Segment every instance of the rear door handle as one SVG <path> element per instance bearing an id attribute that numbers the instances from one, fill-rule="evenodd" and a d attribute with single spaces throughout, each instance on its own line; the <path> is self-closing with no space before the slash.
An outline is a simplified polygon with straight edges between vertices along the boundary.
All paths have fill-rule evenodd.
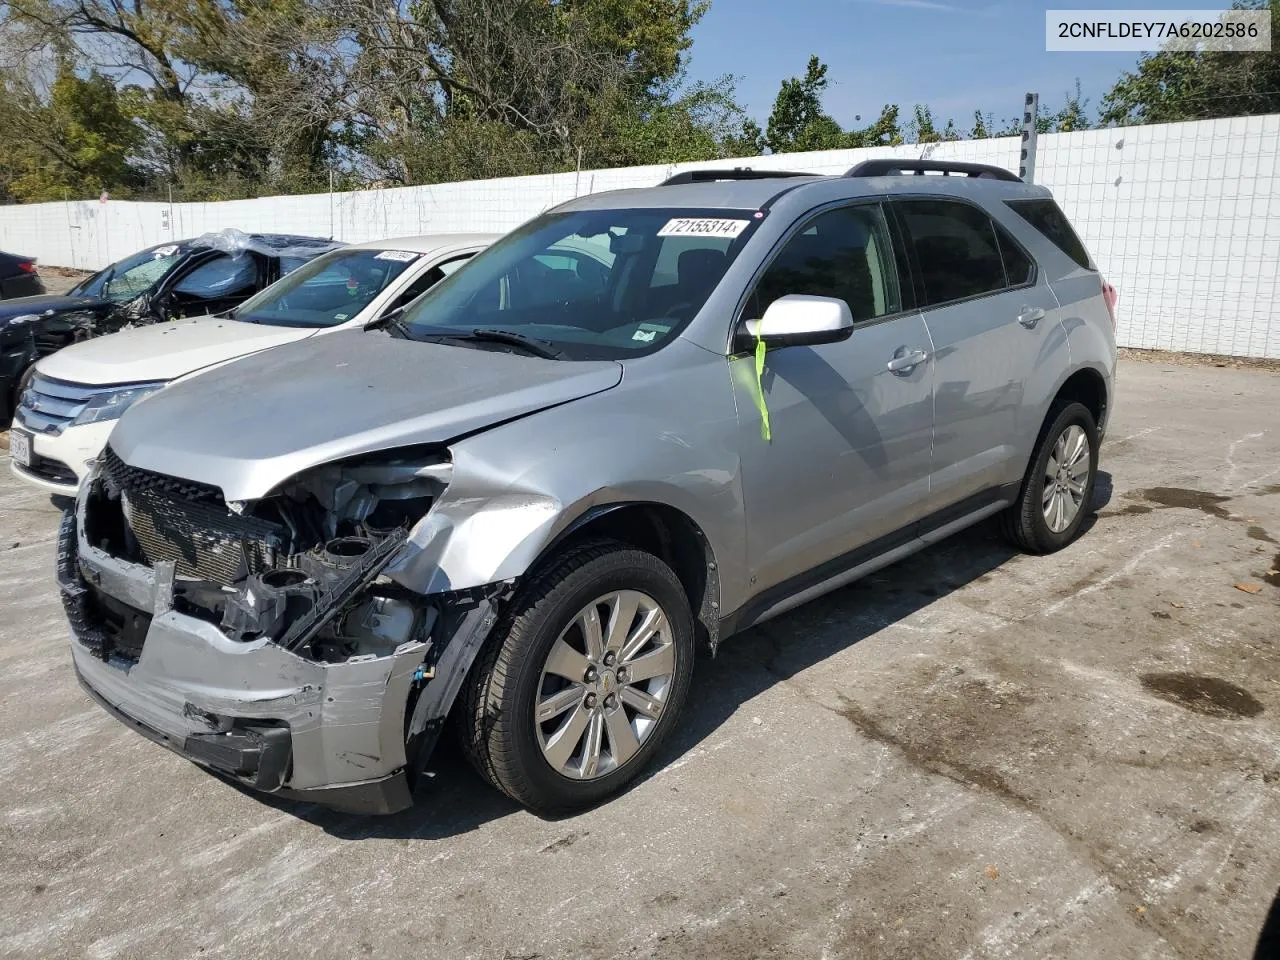
<path id="1" fill-rule="evenodd" d="M 1042 308 L 1035 308 L 1024 306 L 1017 318 L 1018 322 L 1027 329 L 1033 329 L 1045 315 L 1045 310 Z"/>
<path id="2" fill-rule="evenodd" d="M 906 345 L 897 349 L 887 364 L 887 369 L 896 375 L 905 376 L 909 374 L 918 366 L 926 361 L 929 356 L 922 350 L 917 349 L 912 352 Z"/>

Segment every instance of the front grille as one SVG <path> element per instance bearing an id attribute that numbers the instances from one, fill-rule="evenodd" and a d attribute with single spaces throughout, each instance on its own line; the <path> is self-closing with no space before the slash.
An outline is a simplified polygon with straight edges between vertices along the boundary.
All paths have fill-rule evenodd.
<path id="1" fill-rule="evenodd" d="M 98 387 L 61 381 L 36 373 L 20 398 L 17 414 L 23 425 L 36 432 L 57 436 L 81 413 L 90 400 L 98 394 L 119 390 L 120 386 Z"/>
<path id="2" fill-rule="evenodd" d="M 134 665 L 139 660 L 152 619 L 151 615 L 108 597 L 81 576 L 76 549 L 74 512 L 66 511 L 59 530 L 56 572 L 63 604 L 74 638 L 95 656 L 105 661 Z"/>
<path id="3" fill-rule="evenodd" d="M 271 553 L 281 545 L 283 530 L 277 525 L 257 518 L 240 516 L 229 511 L 218 488 L 128 466 L 108 446 L 103 456 L 103 473 L 108 483 L 121 493 L 127 522 L 147 562 L 172 561 L 178 575 L 229 585 L 252 573 L 259 573 L 269 565 Z"/>

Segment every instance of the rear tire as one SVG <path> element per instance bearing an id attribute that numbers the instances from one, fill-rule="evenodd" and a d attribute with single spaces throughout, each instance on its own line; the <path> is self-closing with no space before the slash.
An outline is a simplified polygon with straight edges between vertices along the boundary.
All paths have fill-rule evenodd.
<path id="1" fill-rule="evenodd" d="M 1047 427 L 1042 432 L 1023 481 L 1018 499 L 1001 516 L 1002 533 L 1017 547 L 1031 553 L 1049 553 L 1063 548 L 1076 538 L 1091 507 L 1098 460 L 1099 440 L 1096 423 L 1090 410 L 1079 402 L 1071 402 L 1051 408 Z"/>
<path id="2" fill-rule="evenodd" d="M 689 685 L 695 653 L 693 620 L 684 590 L 672 570 L 655 556 L 614 541 L 593 541 L 569 549 L 526 581 L 467 681 L 457 720 L 461 746 L 473 766 L 497 788 L 528 808 L 548 815 L 582 809 L 615 794 L 639 775 L 677 724 Z"/>

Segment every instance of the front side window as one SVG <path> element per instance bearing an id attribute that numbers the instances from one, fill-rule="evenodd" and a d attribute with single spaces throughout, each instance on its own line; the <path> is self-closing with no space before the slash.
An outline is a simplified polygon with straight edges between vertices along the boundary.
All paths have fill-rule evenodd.
<path id="1" fill-rule="evenodd" d="M 405 307 L 447 276 L 462 266 L 465 262 L 471 258 L 472 254 L 467 254 L 440 263 L 430 268 L 414 279 L 410 283 L 398 296 L 390 306 L 390 310 Z"/>
<path id="2" fill-rule="evenodd" d="M 701 308 L 760 221 L 754 211 L 685 209 L 578 210 L 538 218 L 499 241 L 411 306 L 402 319 L 411 337 L 480 344 L 471 334 L 496 330 L 551 344 L 567 359 L 623 358 L 650 352 L 671 341 Z"/>
<path id="3" fill-rule="evenodd" d="M 412 264 L 421 258 L 421 253 L 411 251 L 344 248 L 321 256 L 291 272 L 242 304 L 236 312 L 235 319 L 246 322 L 295 327 L 331 327 L 347 322 L 360 313 Z"/>
<path id="4" fill-rule="evenodd" d="M 898 200 L 897 207 L 924 282 L 926 307 L 1002 290 L 1006 285 L 1006 277 L 994 226 L 985 213 L 969 204 L 946 200 Z"/>
<path id="5" fill-rule="evenodd" d="M 901 311 L 901 301 L 891 242 L 883 211 L 879 204 L 862 204 L 833 210 L 817 215 L 789 240 L 763 274 L 745 308 L 746 319 L 759 319 L 773 301 L 785 295 L 798 294 L 835 298 L 847 302 L 855 322 L 862 322 Z"/>
<path id="6" fill-rule="evenodd" d="M 174 292 L 184 297 L 209 300 L 246 294 L 257 285 L 258 265 L 253 256 L 247 253 L 234 256 L 226 254 L 219 255 L 194 268 L 174 286 Z"/>

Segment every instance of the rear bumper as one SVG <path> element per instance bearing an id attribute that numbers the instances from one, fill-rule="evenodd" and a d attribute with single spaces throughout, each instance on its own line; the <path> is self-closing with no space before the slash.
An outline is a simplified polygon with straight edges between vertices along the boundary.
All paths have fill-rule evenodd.
<path id="1" fill-rule="evenodd" d="M 390 813 L 411 805 L 405 754 L 405 710 L 410 690 L 428 648 L 422 643 L 406 643 L 391 656 L 336 663 L 309 661 L 265 640 L 238 643 L 227 638 L 214 624 L 177 612 L 172 605 L 172 572 L 123 562 L 86 546 L 78 529 L 84 520 L 68 513 L 59 532 L 58 581 L 72 629 L 71 653 L 79 681 L 109 712 L 140 733 L 216 773 L 249 788 L 364 813 Z M 132 619 L 133 644 L 107 641 L 102 610 L 109 603 Z"/>

